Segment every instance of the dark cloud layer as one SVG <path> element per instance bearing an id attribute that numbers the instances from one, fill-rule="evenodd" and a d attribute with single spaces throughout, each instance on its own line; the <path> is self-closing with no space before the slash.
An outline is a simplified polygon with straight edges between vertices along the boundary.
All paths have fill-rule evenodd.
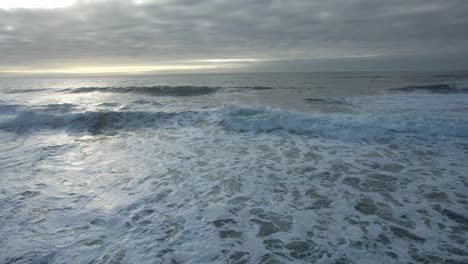
<path id="1" fill-rule="evenodd" d="M 288 60 L 288 64 L 295 59 L 343 59 L 347 61 L 354 57 L 381 58 L 391 61 L 408 56 L 414 58 L 443 58 L 449 68 L 452 62 L 459 67 L 459 59 L 468 57 L 468 1 L 464 0 L 325 0 L 177 0 L 162 0 L 137 4 L 130 1 L 102 1 L 82 2 L 71 7 L 60 9 L 0 9 L 0 68 L 21 66 L 56 67 L 75 65 L 143 64 L 174 63 L 186 60 L 222 58 L 255 58 Z M 255 69 L 262 70 L 257 62 Z"/>

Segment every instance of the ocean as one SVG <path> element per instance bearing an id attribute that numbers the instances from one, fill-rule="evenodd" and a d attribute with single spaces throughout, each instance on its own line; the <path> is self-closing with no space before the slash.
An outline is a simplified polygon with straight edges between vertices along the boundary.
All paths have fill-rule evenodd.
<path id="1" fill-rule="evenodd" d="M 372 263 L 468 263 L 468 72 L 337 72 L 333 73 L 285 73 L 219 74 L 70 78 L 0 78 L 0 263 Z"/>

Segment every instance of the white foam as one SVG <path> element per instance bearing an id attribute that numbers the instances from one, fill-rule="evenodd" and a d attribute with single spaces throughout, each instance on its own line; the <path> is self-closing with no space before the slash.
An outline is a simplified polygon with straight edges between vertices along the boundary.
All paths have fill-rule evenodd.
<path id="1" fill-rule="evenodd" d="M 300 113 L 262 107 L 250 107 L 234 105 L 226 105 L 224 109 L 223 123 L 234 130 L 258 132 L 263 131 L 269 131 L 279 129 L 298 132 L 309 132 L 321 136 L 343 139 L 373 139 L 387 136 L 393 133 L 411 133 L 434 136 L 445 136 L 468 137 L 468 119 L 465 114 L 457 113 L 444 114 L 440 113 L 436 115 L 432 113 L 426 113 L 419 111 L 410 113 L 400 111 L 396 113 L 384 112 L 380 112 L 368 113 L 370 111 L 350 113 Z"/>

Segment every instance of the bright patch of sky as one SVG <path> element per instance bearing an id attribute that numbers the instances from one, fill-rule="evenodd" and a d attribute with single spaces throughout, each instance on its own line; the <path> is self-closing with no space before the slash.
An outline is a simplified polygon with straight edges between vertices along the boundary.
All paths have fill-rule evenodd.
<path id="1" fill-rule="evenodd" d="M 60 8 L 67 7 L 72 5 L 77 1 L 73 0 L 3 0 L 1 1 L 0 2 L 0 8 L 4 9 L 23 8 L 45 8 L 49 9 L 54 8 Z"/>

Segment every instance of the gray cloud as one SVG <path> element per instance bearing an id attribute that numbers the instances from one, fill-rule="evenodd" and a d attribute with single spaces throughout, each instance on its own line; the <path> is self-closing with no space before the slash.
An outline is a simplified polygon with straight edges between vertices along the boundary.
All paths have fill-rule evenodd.
<path id="1" fill-rule="evenodd" d="M 443 1 L 439 0 L 289 0 L 239 0 L 235 1 L 221 0 L 189 0 L 157 1 L 139 5 L 122 0 L 82 2 L 69 8 L 57 9 L 20 9 L 0 10 L 0 67 L 28 66 L 57 67 L 70 65 L 105 64 L 143 64 L 176 63 L 180 61 L 217 58 L 229 58 L 298 59 L 348 58 L 369 55 L 377 55 L 387 58 L 421 57 L 454 58 L 468 54 L 468 2 L 464 0 Z"/>

